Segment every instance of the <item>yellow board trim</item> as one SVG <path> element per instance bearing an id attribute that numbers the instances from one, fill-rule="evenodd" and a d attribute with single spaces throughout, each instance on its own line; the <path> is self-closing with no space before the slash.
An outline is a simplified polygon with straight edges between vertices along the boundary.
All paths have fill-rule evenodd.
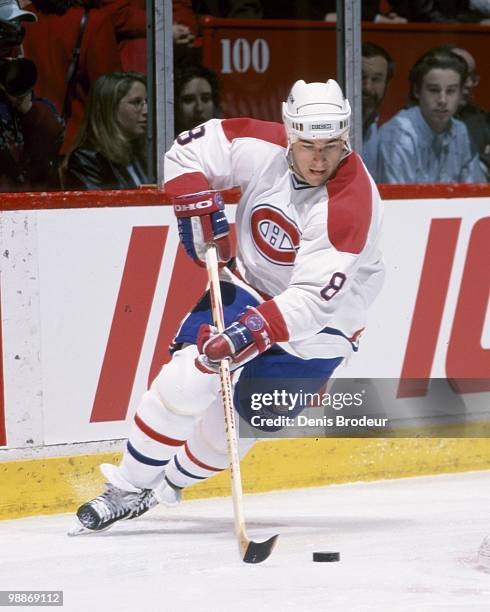
<path id="1" fill-rule="evenodd" d="M 490 441 L 485 438 L 403 438 L 378 439 L 284 439 L 257 443 L 242 462 L 242 475 L 245 492 L 251 493 L 282 489 L 309 487 L 348 482 L 398 478 L 422 475 L 490 469 Z M 49 514 L 74 511 L 81 503 L 96 496 L 101 490 L 103 479 L 98 468 L 102 462 L 117 463 L 122 453 L 104 453 L 100 454 L 4 462 L 0 462 L 0 520 L 43 514 Z M 230 495 L 228 473 L 224 472 L 185 491 L 184 499 Z"/>

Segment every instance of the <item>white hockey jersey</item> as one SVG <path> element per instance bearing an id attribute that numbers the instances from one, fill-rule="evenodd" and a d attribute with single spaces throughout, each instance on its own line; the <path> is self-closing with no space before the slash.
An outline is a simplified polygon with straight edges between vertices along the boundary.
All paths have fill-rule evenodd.
<path id="1" fill-rule="evenodd" d="M 213 119 L 179 136 L 165 157 L 165 189 L 169 194 L 182 195 L 210 189 L 224 189 L 239 185 L 242 194 L 236 211 L 237 269 L 240 277 L 255 290 L 272 298 L 258 307 L 271 326 L 276 340 L 288 351 L 304 359 L 346 356 L 357 347 L 357 340 L 365 325 L 366 311 L 380 290 L 384 279 L 384 267 L 378 245 L 381 220 L 381 200 L 376 186 L 358 155 L 353 151 L 342 161 L 333 177 L 323 186 L 313 187 L 301 181 L 290 169 L 287 158 L 287 138 L 283 124 L 241 118 L 223 120 Z"/>

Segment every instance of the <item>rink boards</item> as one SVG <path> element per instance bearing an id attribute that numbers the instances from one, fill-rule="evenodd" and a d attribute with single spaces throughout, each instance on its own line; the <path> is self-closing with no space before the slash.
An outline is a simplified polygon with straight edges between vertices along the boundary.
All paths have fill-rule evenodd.
<path id="1" fill-rule="evenodd" d="M 139 398 L 168 356 L 167 349 L 179 321 L 205 287 L 204 274 L 182 253 L 171 208 L 127 201 L 116 207 L 2 211 L 0 215 L 1 246 L 2 398 L 0 413 L 0 517 L 70 509 L 101 481 L 94 467 L 101 461 L 95 451 L 120 452 L 121 444 L 105 442 L 124 438 Z M 392 380 L 384 400 L 401 406 L 428 393 L 423 381 L 434 377 L 461 381 L 453 386 L 467 406 L 488 396 L 485 379 L 490 371 L 490 317 L 487 309 L 490 283 L 490 197 L 387 200 L 382 245 L 387 267 L 386 287 L 369 313 L 369 322 L 358 353 L 338 375 L 344 377 Z M 244 465 L 245 488 L 250 491 L 455 470 L 482 469 L 490 467 L 490 449 L 485 438 L 432 440 L 283 440 L 258 443 Z M 194 496 L 229 493 L 225 474 L 189 492 Z M 400 378 L 420 381 L 415 385 L 399 383 Z M 17 507 L 20 490 L 25 507 Z M 233 221 L 234 205 L 226 211 Z"/>

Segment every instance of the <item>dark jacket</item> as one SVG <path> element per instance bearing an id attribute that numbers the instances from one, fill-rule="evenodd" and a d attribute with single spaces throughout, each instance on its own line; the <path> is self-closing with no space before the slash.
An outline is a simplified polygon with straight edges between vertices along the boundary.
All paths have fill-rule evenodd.
<path id="1" fill-rule="evenodd" d="M 468 130 L 471 145 L 473 153 L 478 153 L 488 179 L 490 180 L 490 113 L 489 113 L 472 101 L 468 101 L 466 105 L 456 114 L 456 118 L 461 120 L 465 123 Z"/>
<path id="2" fill-rule="evenodd" d="M 33 96 L 31 109 L 26 114 L 22 114 L 15 110 L 4 93 L 0 90 L 0 191 L 24 191 L 53 188 L 57 185 L 51 184 L 55 159 L 63 140 L 64 124 L 54 107 L 49 101 Z"/>
<path id="3" fill-rule="evenodd" d="M 70 189 L 93 190 L 124 189 L 133 189 L 139 186 L 135 181 L 126 167 L 110 161 L 100 153 L 92 149 L 78 148 L 70 155 L 67 169 L 64 174 L 64 186 Z M 146 163 L 141 159 L 134 159 L 132 163 L 134 171 L 142 183 L 148 183 L 146 172 Z"/>

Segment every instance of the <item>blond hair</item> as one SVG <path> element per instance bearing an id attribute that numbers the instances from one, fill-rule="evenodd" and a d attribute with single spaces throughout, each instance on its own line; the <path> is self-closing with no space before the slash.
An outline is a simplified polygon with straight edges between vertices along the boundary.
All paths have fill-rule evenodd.
<path id="1" fill-rule="evenodd" d="M 92 85 L 89 96 L 83 120 L 75 142 L 70 151 L 67 158 L 75 149 L 82 148 L 94 149 L 110 161 L 127 167 L 135 155 L 146 158 L 146 134 L 134 140 L 129 139 L 119 124 L 117 117 L 117 112 L 119 104 L 129 91 L 134 82 L 141 82 L 146 88 L 146 77 L 142 74 L 134 72 L 116 72 L 102 76 Z"/>

